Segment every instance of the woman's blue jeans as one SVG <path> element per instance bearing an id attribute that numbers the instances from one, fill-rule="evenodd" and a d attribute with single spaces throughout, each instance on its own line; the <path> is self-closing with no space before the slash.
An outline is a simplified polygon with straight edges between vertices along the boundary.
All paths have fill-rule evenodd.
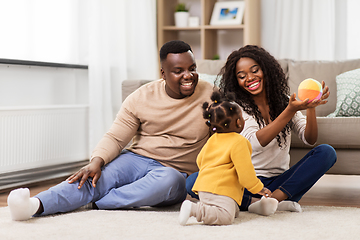
<path id="1" fill-rule="evenodd" d="M 279 189 L 287 195 L 289 200 L 298 202 L 302 197 L 336 162 L 337 156 L 334 148 L 327 144 L 323 144 L 314 148 L 308 153 L 298 162 L 296 164 L 280 175 L 268 178 L 260 176 L 257 177 L 263 182 L 264 186 L 273 192 L 277 189 Z M 261 198 L 261 195 L 253 194 L 245 189 L 244 194 L 240 208 L 241 211 L 247 211 L 252 199 L 252 197 Z M 194 198 L 198 199 L 198 195 L 193 192 L 192 188 L 198 175 L 198 171 L 189 176 L 186 181 L 186 188 L 188 193 Z"/>

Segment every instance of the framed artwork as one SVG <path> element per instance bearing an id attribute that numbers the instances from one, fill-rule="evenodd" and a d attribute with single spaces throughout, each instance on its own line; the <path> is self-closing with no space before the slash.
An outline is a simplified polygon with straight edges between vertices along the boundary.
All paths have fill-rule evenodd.
<path id="1" fill-rule="evenodd" d="M 225 1 L 221 2 L 216 2 L 213 11 L 211 18 L 210 25 L 234 25 L 241 24 L 243 19 L 245 5 L 245 1 Z"/>

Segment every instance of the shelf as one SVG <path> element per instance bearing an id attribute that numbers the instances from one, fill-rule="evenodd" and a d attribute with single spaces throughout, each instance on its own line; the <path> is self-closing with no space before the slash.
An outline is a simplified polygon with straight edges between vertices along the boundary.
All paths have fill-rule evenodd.
<path id="1" fill-rule="evenodd" d="M 183 27 L 169 26 L 165 26 L 164 25 L 163 30 L 178 31 L 186 31 L 201 30 L 201 29 L 200 25 L 199 27 Z"/>
<path id="2" fill-rule="evenodd" d="M 244 29 L 245 25 L 243 24 L 239 25 L 206 25 L 195 27 L 185 27 L 167 26 L 163 26 L 163 30 L 182 31 L 189 31 L 205 29 L 220 30 L 225 30 L 240 29 Z"/>
<path id="3" fill-rule="evenodd" d="M 211 59 L 216 55 L 220 55 L 220 59 L 226 59 L 233 49 L 237 49 L 242 46 L 250 44 L 256 45 L 260 45 L 260 8 L 261 0 L 245 0 L 245 7 L 243 20 L 243 24 L 233 25 L 210 25 L 211 16 L 216 0 L 157 0 L 157 7 L 158 15 L 157 19 L 158 37 L 158 48 L 168 41 L 177 39 L 182 40 L 190 44 L 197 59 Z M 174 10 L 177 3 L 185 3 L 190 9 L 190 16 L 195 16 L 199 17 L 200 25 L 196 27 L 176 27 L 174 19 Z"/>
<path id="4" fill-rule="evenodd" d="M 244 25 L 242 24 L 238 25 L 204 25 L 203 27 L 206 29 L 221 30 L 225 30 L 240 29 L 244 29 Z"/>

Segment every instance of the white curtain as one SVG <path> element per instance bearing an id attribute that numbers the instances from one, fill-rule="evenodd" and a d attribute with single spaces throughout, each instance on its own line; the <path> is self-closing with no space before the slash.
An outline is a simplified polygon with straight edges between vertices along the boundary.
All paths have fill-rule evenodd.
<path id="1" fill-rule="evenodd" d="M 341 9 L 337 9 L 335 5 L 339 1 L 335 0 L 262 0 L 262 45 L 278 59 L 284 58 L 288 58 L 296 60 L 331 60 L 344 57 L 340 42 L 343 42 L 343 38 L 336 37 L 338 33 L 343 33 L 345 25 L 343 25 L 343 19 L 336 17 Z"/>
<path id="2" fill-rule="evenodd" d="M 121 84 L 124 79 L 155 79 L 159 77 L 158 54 L 156 36 L 156 0 L 82 0 L 80 10 L 88 9 L 83 15 L 87 15 L 85 23 L 87 30 L 83 30 L 84 38 L 88 37 L 88 51 L 82 48 L 83 56 L 88 57 L 89 72 L 90 120 L 90 149 L 93 149 L 104 133 L 108 130 L 114 119 L 121 105 L 122 100 L 121 91 Z"/>

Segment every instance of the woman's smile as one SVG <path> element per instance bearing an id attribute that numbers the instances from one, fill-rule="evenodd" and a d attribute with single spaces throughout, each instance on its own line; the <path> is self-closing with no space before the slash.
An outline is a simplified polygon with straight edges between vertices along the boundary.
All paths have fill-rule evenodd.
<path id="1" fill-rule="evenodd" d="M 251 91 L 257 90 L 260 86 L 261 81 L 260 80 L 256 80 L 254 81 L 253 81 L 247 85 L 247 88 Z"/>

